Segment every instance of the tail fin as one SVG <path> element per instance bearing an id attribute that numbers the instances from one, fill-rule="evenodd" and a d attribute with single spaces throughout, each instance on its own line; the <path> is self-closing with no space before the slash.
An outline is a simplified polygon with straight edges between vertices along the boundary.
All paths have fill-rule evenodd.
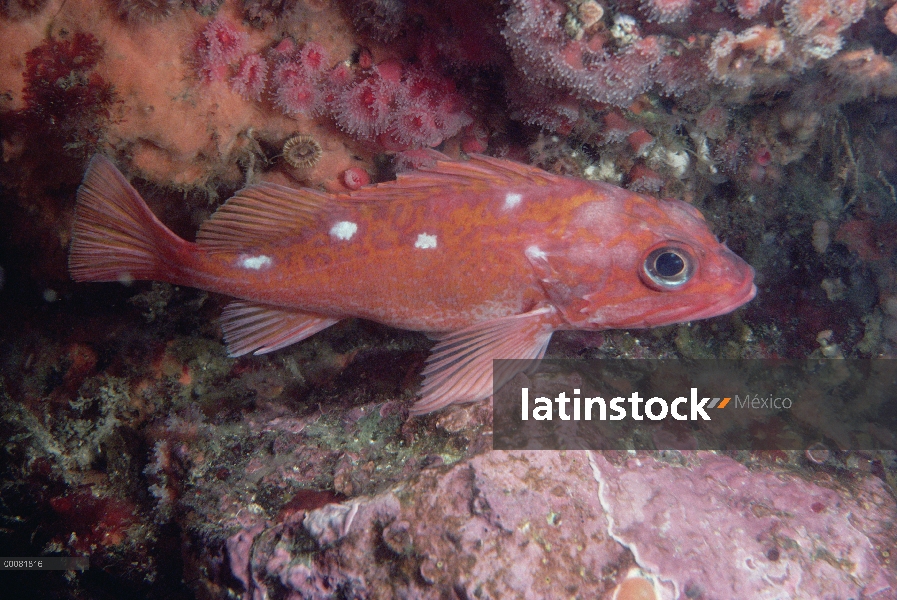
<path id="1" fill-rule="evenodd" d="M 99 281 L 168 280 L 177 261 L 178 250 L 189 244 L 172 232 L 156 218 L 139 194 L 111 162 L 97 154 L 90 162 L 82 184 L 77 193 L 77 202 L 69 258 L 70 275 L 77 281 Z"/>

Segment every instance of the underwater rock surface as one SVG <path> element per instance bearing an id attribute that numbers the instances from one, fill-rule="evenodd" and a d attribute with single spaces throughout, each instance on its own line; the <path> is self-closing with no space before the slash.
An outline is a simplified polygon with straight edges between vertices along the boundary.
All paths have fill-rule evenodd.
<path id="1" fill-rule="evenodd" d="M 732 458 L 705 453 L 673 453 L 662 460 L 645 454 L 574 452 L 494 452 L 462 462 L 440 473 L 430 472 L 377 496 L 356 498 L 277 521 L 249 523 L 227 540 L 231 568 L 249 594 L 295 592 L 302 598 L 349 597 L 430 597 L 448 589 L 463 597 L 519 598 L 598 597 L 609 594 L 633 572 L 651 583 L 658 598 L 851 598 L 889 598 L 897 587 L 897 576 L 887 557 L 897 523 L 897 505 L 884 487 L 875 478 L 863 478 L 851 492 L 830 483 L 824 486 L 782 471 L 753 472 Z M 309 553 L 308 538 L 315 544 Z"/>

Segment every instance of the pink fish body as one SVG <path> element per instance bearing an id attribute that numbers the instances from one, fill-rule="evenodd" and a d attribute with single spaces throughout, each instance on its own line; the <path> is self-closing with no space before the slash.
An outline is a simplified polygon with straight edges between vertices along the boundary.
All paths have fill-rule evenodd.
<path id="1" fill-rule="evenodd" d="M 427 332 L 438 339 L 424 373 L 424 386 L 412 413 L 426 413 L 453 403 L 485 399 L 492 391 L 492 358 L 541 358 L 554 331 L 568 329 L 642 328 L 711 317 L 731 311 L 754 298 L 753 269 L 714 238 L 698 211 L 682 201 L 653 199 L 609 184 L 559 176 L 513 162 L 481 156 L 465 161 L 445 161 L 388 182 L 337 195 L 264 183 L 241 190 L 202 225 L 195 244 L 179 238 L 158 221 L 135 190 L 107 159 L 94 157 L 79 190 L 69 264 L 72 277 L 78 281 L 157 280 L 195 287 L 239 298 L 224 309 L 222 326 L 231 356 L 266 353 L 295 343 L 345 318 L 360 317 L 400 328 Z"/>

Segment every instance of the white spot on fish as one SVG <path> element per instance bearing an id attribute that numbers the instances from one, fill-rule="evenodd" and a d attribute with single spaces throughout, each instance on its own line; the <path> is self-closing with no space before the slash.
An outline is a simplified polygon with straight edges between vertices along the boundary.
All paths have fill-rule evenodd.
<path id="1" fill-rule="evenodd" d="M 240 264 L 243 268 L 255 270 L 259 270 L 272 264 L 272 260 L 270 257 L 263 255 L 257 256 L 240 256 Z"/>
<path id="2" fill-rule="evenodd" d="M 529 247 L 525 250 L 525 254 L 527 258 L 531 260 L 536 259 L 543 259 L 547 258 L 547 254 L 538 247 L 534 245 Z"/>
<path id="3" fill-rule="evenodd" d="M 415 248 L 424 249 L 431 249 L 437 247 L 437 236 L 424 233 L 419 234 L 415 243 Z"/>
<path id="4" fill-rule="evenodd" d="M 510 209 L 514 208 L 519 205 L 522 200 L 522 195 L 518 193 L 509 193 L 505 195 L 504 209 Z"/>
<path id="5" fill-rule="evenodd" d="M 356 223 L 345 221 L 340 221 L 333 225 L 329 232 L 331 236 L 337 239 L 346 241 L 351 239 L 357 231 L 358 227 Z"/>

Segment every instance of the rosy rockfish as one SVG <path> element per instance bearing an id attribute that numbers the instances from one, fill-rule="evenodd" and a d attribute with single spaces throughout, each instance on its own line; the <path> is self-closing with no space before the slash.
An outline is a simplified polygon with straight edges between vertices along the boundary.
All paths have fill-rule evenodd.
<path id="1" fill-rule="evenodd" d="M 359 317 L 399 328 L 426 332 L 437 340 L 425 369 L 421 398 L 410 411 L 418 415 L 455 403 L 481 400 L 492 395 L 493 358 L 541 358 L 554 331 L 652 327 L 726 314 L 754 298 L 753 269 L 714 237 L 698 210 L 679 200 L 660 200 L 603 183 L 555 175 L 523 164 L 479 155 L 462 162 L 446 160 L 388 182 L 337 195 L 264 183 L 242 189 L 201 226 L 195 244 L 179 238 L 161 223 L 126 179 L 106 158 L 95 156 L 78 191 L 69 266 L 76 281 L 160 280 L 236 297 L 223 311 L 222 328 L 231 356 L 267 353 L 300 341 L 344 318 Z"/>

